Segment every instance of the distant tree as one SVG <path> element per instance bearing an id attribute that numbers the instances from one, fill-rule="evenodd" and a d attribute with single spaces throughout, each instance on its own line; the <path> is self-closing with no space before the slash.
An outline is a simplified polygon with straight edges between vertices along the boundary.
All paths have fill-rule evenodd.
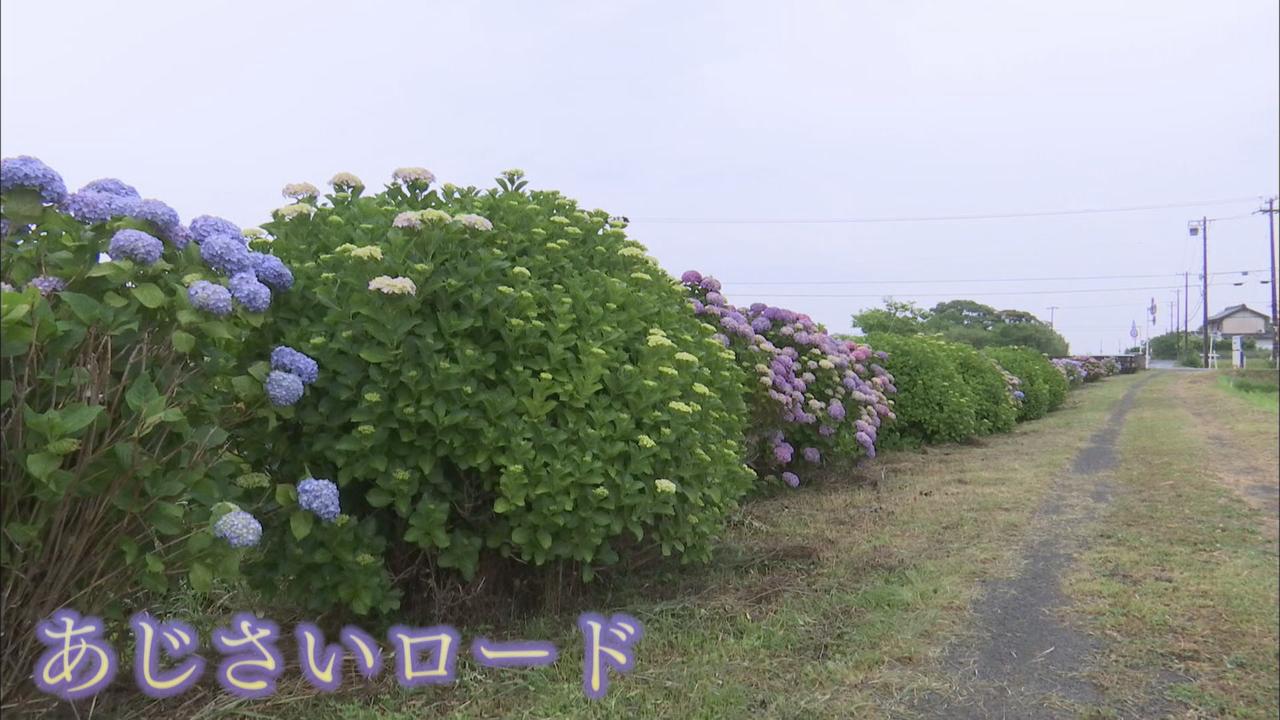
<path id="1" fill-rule="evenodd" d="M 1064 338 L 1032 313 L 1020 310 L 1001 310 L 970 300 L 955 300 L 939 303 L 930 310 L 925 310 L 910 302 L 895 301 L 887 297 L 884 307 L 864 311 L 853 316 L 854 326 L 866 333 L 881 333 L 901 335 L 930 334 L 978 348 L 1014 346 L 1028 347 L 1051 356 L 1065 356 L 1068 352 L 1068 344 Z"/>
<path id="2" fill-rule="evenodd" d="M 894 300 L 890 297 L 884 299 L 884 308 L 874 308 L 857 313 L 852 316 L 853 327 L 862 330 L 863 334 L 882 333 L 900 335 L 912 335 L 924 332 L 926 322 L 929 318 L 929 312 L 910 301 L 904 302 Z"/>
<path id="3" fill-rule="evenodd" d="M 951 326 L 975 327 L 988 329 L 999 320 L 997 311 L 992 307 L 970 300 L 954 300 L 937 304 L 931 311 L 930 325 L 939 329 Z"/>

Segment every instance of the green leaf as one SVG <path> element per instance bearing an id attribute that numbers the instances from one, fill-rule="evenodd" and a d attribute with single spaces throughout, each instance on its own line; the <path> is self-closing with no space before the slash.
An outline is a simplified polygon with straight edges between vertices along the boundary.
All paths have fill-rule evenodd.
<path id="1" fill-rule="evenodd" d="M 125 396 L 126 401 L 130 408 L 136 411 L 143 407 L 148 403 L 159 397 L 159 393 L 149 376 L 145 373 L 138 376 L 130 386 Z"/>
<path id="2" fill-rule="evenodd" d="M 392 356 L 384 350 L 375 347 L 373 348 L 367 348 L 360 351 L 359 356 L 368 362 L 373 363 L 381 363 L 390 360 Z"/>
<path id="3" fill-rule="evenodd" d="M 300 510 L 292 513 L 290 519 L 290 525 L 293 536 L 298 540 L 302 540 L 310 534 L 314 520 L 314 516 L 309 512 Z"/>
<path id="4" fill-rule="evenodd" d="M 100 316 L 102 305 L 95 299 L 86 295 L 78 293 L 63 291 L 59 297 L 69 306 L 74 314 L 85 324 L 93 324 Z"/>
<path id="5" fill-rule="evenodd" d="M 59 422 L 64 434 L 73 434 L 91 424 L 104 410 L 103 406 L 93 405 L 76 404 L 61 411 Z"/>
<path id="6" fill-rule="evenodd" d="M 42 452 L 33 454 L 27 457 L 26 464 L 28 471 L 37 479 L 43 481 L 47 479 L 50 474 L 60 467 L 62 461 L 61 457 L 55 454 Z"/>
<path id="7" fill-rule="evenodd" d="M 175 350 L 181 353 L 189 353 L 195 345 L 195 337 L 189 333 L 181 330 L 175 330 L 171 337 L 171 341 Z"/>
<path id="8" fill-rule="evenodd" d="M 290 507 L 296 505 L 297 499 L 296 487 L 293 484 L 276 484 L 275 495 L 275 501 L 282 507 Z"/>
<path id="9" fill-rule="evenodd" d="M 369 490 L 366 494 L 366 499 L 370 505 L 376 508 L 384 507 L 392 502 L 393 498 L 391 494 L 382 488 L 374 487 Z"/>
<path id="10" fill-rule="evenodd" d="M 154 309 L 160 307 L 165 304 L 166 297 L 162 290 L 154 284 L 150 283 L 142 283 L 131 289 L 132 293 L 142 305 L 150 309 Z"/>
<path id="11" fill-rule="evenodd" d="M 211 570 L 204 564 L 200 562 L 194 562 L 189 572 L 189 578 L 192 588 L 198 593 L 207 593 L 210 589 L 212 584 L 213 574 Z"/>

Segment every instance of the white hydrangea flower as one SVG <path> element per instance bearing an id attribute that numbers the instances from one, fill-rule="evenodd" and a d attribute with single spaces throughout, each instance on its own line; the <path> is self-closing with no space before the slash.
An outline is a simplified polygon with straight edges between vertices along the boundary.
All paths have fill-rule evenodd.
<path id="1" fill-rule="evenodd" d="M 393 181 L 407 184 L 411 182 L 424 182 L 428 184 L 435 182 L 436 179 L 433 173 L 425 168 L 419 167 L 402 167 L 396 169 L 393 173 Z"/>
<path id="2" fill-rule="evenodd" d="M 380 247 L 371 245 L 358 247 L 350 251 L 351 255 L 357 258 L 364 259 L 383 260 L 383 254 Z"/>
<path id="3" fill-rule="evenodd" d="M 393 221 L 392 226 L 396 228 L 402 228 L 419 229 L 422 225 L 422 221 L 418 212 L 414 211 L 406 211 L 398 214 Z"/>
<path id="4" fill-rule="evenodd" d="M 292 183 L 285 185 L 282 191 L 282 195 L 287 198 L 294 199 L 312 198 L 318 196 L 320 191 L 316 186 L 308 182 L 302 182 L 298 183 Z"/>
<path id="5" fill-rule="evenodd" d="M 337 190 L 349 190 L 357 188 L 363 188 L 364 184 L 362 180 L 354 174 L 347 172 L 338 172 L 329 181 L 331 185 Z"/>
<path id="6" fill-rule="evenodd" d="M 442 223 L 448 223 L 453 219 L 448 213 L 437 209 L 426 209 L 418 212 L 420 220 L 427 223 L 437 222 Z"/>
<path id="7" fill-rule="evenodd" d="M 493 226 L 488 219 L 476 214 L 463 214 L 455 217 L 454 219 L 466 228 L 484 231 L 492 230 Z"/>
<path id="8" fill-rule="evenodd" d="M 262 239 L 267 237 L 267 233 L 262 229 L 258 227 L 249 227 L 242 230 L 242 235 L 247 238 L 251 239 Z"/>
<path id="9" fill-rule="evenodd" d="M 654 481 L 655 490 L 659 493 L 668 494 L 676 493 L 677 485 L 668 479 L 661 478 Z"/>
<path id="10" fill-rule="evenodd" d="M 416 286 L 411 279 L 403 277 L 397 277 L 393 278 L 389 276 L 384 275 L 376 277 L 369 282 L 368 289 L 379 291 L 385 294 L 394 295 L 400 295 L 405 294 L 412 295 L 416 295 Z"/>
<path id="11" fill-rule="evenodd" d="M 310 216 L 314 214 L 316 210 L 314 206 L 304 203 L 291 204 L 280 208 L 275 211 L 275 215 L 281 219 L 287 221 L 299 216 L 304 215 Z"/>

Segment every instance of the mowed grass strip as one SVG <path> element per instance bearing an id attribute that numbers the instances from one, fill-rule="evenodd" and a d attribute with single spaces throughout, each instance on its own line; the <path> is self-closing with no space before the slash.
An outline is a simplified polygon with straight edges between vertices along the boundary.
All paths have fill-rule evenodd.
<path id="1" fill-rule="evenodd" d="M 388 680 L 329 697 L 288 695 L 248 707 L 274 716 L 309 720 L 436 717 L 473 718 L 818 718 L 883 717 L 903 696 L 929 685 L 927 669 L 948 641 L 964 630 L 981 579 L 1013 572 L 1024 531 L 1055 476 L 1063 472 L 1135 377 L 1117 377 L 1072 393 L 1064 410 L 977 444 L 889 454 L 854 470 L 834 474 L 823 483 L 751 502 L 736 519 L 711 564 L 631 572 L 600 585 L 583 604 L 593 610 L 629 612 L 646 624 L 634 673 L 614 679 L 606 699 L 587 701 L 581 690 L 582 644 L 574 629 L 575 614 L 543 615 L 506 628 L 462 628 L 464 647 L 481 630 L 494 640 L 543 639 L 556 641 L 562 656 L 553 668 L 495 671 L 478 667 L 463 650 L 455 685 L 405 692 Z M 212 705 L 205 716 L 222 715 Z"/>
<path id="2" fill-rule="evenodd" d="M 1277 545 L 1264 511 L 1245 502 L 1233 473 L 1248 472 L 1252 483 L 1276 482 L 1277 416 L 1252 408 L 1243 400 L 1224 394 L 1213 376 L 1168 375 L 1158 378 L 1138 399 L 1120 439 L 1122 463 L 1115 473 L 1116 496 L 1090 551 L 1082 556 L 1070 578 L 1069 591 L 1088 624 L 1107 638 L 1105 654 L 1093 676 L 1117 709 L 1154 701 L 1170 712 L 1185 704 L 1194 717 L 1275 718 L 1280 710 L 1278 647 L 1280 640 L 1280 572 L 1277 568 Z"/>

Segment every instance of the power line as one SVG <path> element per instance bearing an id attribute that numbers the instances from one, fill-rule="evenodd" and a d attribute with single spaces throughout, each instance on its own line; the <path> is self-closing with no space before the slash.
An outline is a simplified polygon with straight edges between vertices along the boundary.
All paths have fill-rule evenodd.
<path id="1" fill-rule="evenodd" d="M 1120 213 L 1179 208 L 1224 205 L 1257 201 L 1259 196 L 1251 196 L 1213 200 L 1188 201 L 1159 204 L 1126 206 L 1105 208 L 1091 208 L 999 213 L 926 216 L 891 216 L 854 218 L 713 218 L 645 217 L 629 218 L 631 222 L 657 224 L 865 224 L 985 220 Z"/>
<path id="2" fill-rule="evenodd" d="M 847 285 L 930 284 L 980 283 L 1003 282 L 1034 282 L 1050 280 L 1075 281 L 1084 280 L 1165 278 L 1178 276 L 1182 273 L 1162 273 L 1156 274 L 1078 276 L 1053 276 L 1010 278 L 935 279 L 871 280 L 769 281 L 721 281 L 727 285 L 797 285 L 801 286 L 816 285 Z M 1254 272 L 1262 272 L 1266 269 L 1250 269 L 1209 273 L 1211 276 L 1239 274 Z"/>
<path id="3" fill-rule="evenodd" d="M 1121 292 L 1160 290 L 1173 290 L 1178 286 L 1140 286 L 1121 288 L 1104 288 L 1004 291 L 994 292 L 978 292 L 975 296 L 980 297 L 1003 295 L 1042 295 Z M 851 294 L 789 293 L 752 293 L 752 297 L 791 298 L 879 298 L 884 297 L 887 293 Z M 909 293 L 908 297 L 955 297 L 955 291 L 945 293 Z M 1218 283 L 1210 283 L 1211 286 L 1218 286 Z"/>

